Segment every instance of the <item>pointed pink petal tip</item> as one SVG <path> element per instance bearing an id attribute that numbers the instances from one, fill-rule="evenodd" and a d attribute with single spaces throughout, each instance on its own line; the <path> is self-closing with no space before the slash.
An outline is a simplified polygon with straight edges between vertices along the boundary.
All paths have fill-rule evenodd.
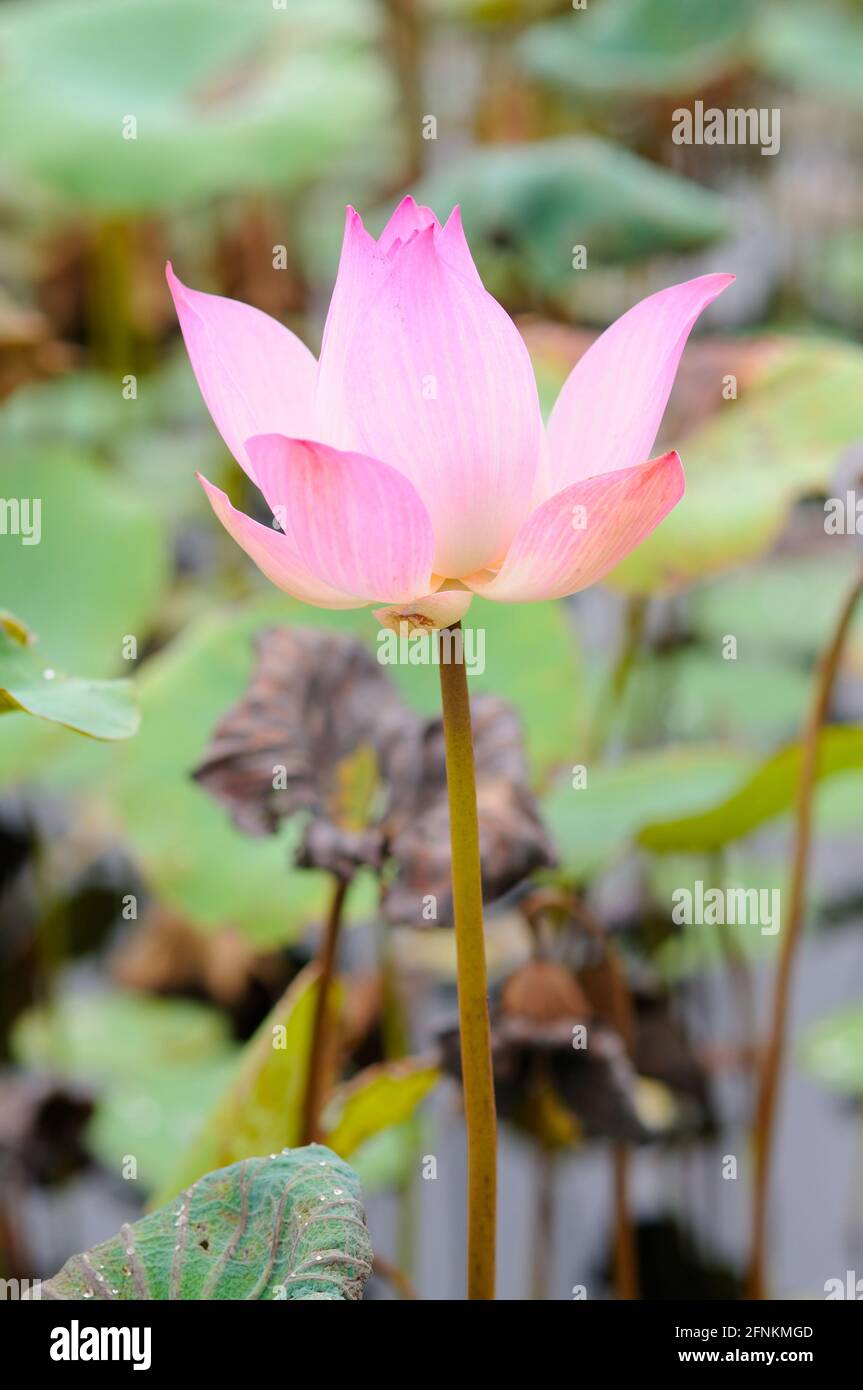
<path id="1" fill-rule="evenodd" d="M 698 317 L 736 278 L 729 273 L 704 275 L 660 290 L 640 301 L 614 322 L 590 346 L 571 371 L 552 410 L 547 429 L 549 467 L 547 497 L 579 479 L 636 466 L 651 455 L 686 343 Z"/>
<path id="2" fill-rule="evenodd" d="M 245 441 L 260 489 L 282 526 L 292 550 L 308 571 L 339 590 L 369 601 L 401 602 L 431 587 L 434 536 L 429 516 L 415 488 L 405 476 L 378 459 L 305 439 L 263 434 Z"/>
<path id="3" fill-rule="evenodd" d="M 682 498 L 686 486 L 682 463 L 675 450 L 637 466 L 590 476 L 567 487 L 536 508 L 522 524 L 497 576 L 477 575 L 465 581 L 472 590 L 494 600 L 505 602 L 532 602 L 566 597 L 600 581 L 646 538 Z"/>
<path id="4" fill-rule="evenodd" d="M 351 321 L 351 333 L 339 371 L 346 417 L 351 423 L 356 449 L 394 465 L 412 481 L 429 512 L 436 541 L 434 572 L 457 580 L 490 564 L 504 553 L 530 503 L 541 441 L 542 424 L 533 367 L 523 340 L 505 310 L 475 281 L 460 273 L 439 249 L 443 234 L 428 224 L 400 247 L 388 271 Z"/>
<path id="5" fill-rule="evenodd" d="M 165 278 L 176 307 L 179 313 L 179 300 L 185 300 L 188 294 L 187 287 L 176 274 L 173 267 L 172 261 L 168 260 L 165 264 Z"/>
<path id="6" fill-rule="evenodd" d="M 226 530 L 270 582 L 293 597 L 317 607 L 336 609 L 351 609 L 365 606 L 365 600 L 341 591 L 312 574 L 292 550 L 287 537 L 281 532 L 261 524 L 233 507 L 227 495 L 198 472 L 197 476 L 215 514 Z"/>
<path id="7" fill-rule="evenodd" d="M 171 292 L 190 363 L 207 408 L 228 449 L 254 482 L 254 471 L 245 448 L 246 437 L 271 432 L 294 435 L 314 433 L 314 397 L 318 368 L 315 358 L 303 342 L 279 322 L 255 308 L 232 299 L 188 288 L 177 278 L 169 261 L 166 266 L 166 279 Z"/>
<path id="8" fill-rule="evenodd" d="M 386 252 L 396 242 L 406 243 L 418 232 L 430 230 L 433 234 L 441 230 L 437 216 L 431 208 L 417 203 L 411 194 L 407 194 L 402 199 L 390 217 L 378 239 L 378 245 L 381 251 Z"/>

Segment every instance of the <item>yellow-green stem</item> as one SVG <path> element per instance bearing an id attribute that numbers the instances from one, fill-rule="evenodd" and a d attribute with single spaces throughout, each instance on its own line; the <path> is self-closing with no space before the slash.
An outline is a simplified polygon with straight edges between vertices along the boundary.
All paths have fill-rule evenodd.
<path id="1" fill-rule="evenodd" d="M 319 1137 L 319 1119 L 322 1106 L 325 1080 L 325 1065 L 328 1053 L 330 1012 L 329 1007 L 330 989 L 333 977 L 344 902 L 349 883 L 341 878 L 336 878 L 329 910 L 316 962 L 318 969 L 317 990 L 302 1112 L 301 1141 L 303 1145 L 315 1142 Z"/>
<path id="2" fill-rule="evenodd" d="M 454 635 L 461 630 L 457 623 L 440 640 L 440 674 L 452 851 L 452 877 L 457 960 L 461 1058 L 467 1135 L 468 1184 L 468 1232 L 467 1273 L 468 1299 L 489 1300 L 495 1296 L 496 1204 L 496 1120 L 487 989 L 475 769 L 468 688 L 461 641 Z"/>

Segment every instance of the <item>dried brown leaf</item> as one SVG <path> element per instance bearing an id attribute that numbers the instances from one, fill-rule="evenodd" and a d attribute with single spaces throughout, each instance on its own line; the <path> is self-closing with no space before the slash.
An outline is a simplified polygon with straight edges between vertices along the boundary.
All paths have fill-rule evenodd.
<path id="1" fill-rule="evenodd" d="M 228 810 L 239 827 L 253 834 L 272 833 L 281 819 L 305 812 L 311 817 L 297 860 L 303 866 L 327 869 L 347 878 L 359 865 L 380 865 L 383 847 L 379 823 L 381 811 L 396 793 L 410 788 L 418 770 L 419 719 L 407 708 L 366 647 L 351 638 L 310 629 L 270 628 L 257 636 L 257 661 L 246 694 L 220 721 L 204 760 L 193 775 Z"/>
<path id="2" fill-rule="evenodd" d="M 519 719 L 507 704 L 493 696 L 482 696 L 472 703 L 484 902 L 489 903 L 505 894 L 536 870 L 554 863 L 554 850 L 540 818 L 537 802 L 531 790 Z M 414 800 L 404 798 L 388 823 L 390 851 L 398 870 L 384 897 L 384 912 L 390 921 L 424 925 L 423 899 L 432 894 L 436 899 L 435 924 L 449 923 L 452 917 L 449 822 L 444 742 L 442 721 L 437 719 L 426 723 L 421 744 L 421 769 Z"/>
<path id="3" fill-rule="evenodd" d="M 195 778 L 230 812 L 236 824 L 253 835 L 273 832 L 280 819 L 302 813 L 309 817 L 297 855 L 299 866 L 325 869 L 347 879 L 362 865 L 379 870 L 389 855 L 397 866 L 383 903 L 389 920 L 423 924 L 423 898 L 437 898 L 437 924 L 451 920 L 449 819 L 442 721 L 423 722 L 405 704 L 372 655 L 354 639 L 310 629 L 273 628 L 256 639 L 257 658 L 247 693 L 221 720 Z M 473 703 L 483 884 L 487 902 L 501 896 L 535 870 L 554 861 L 530 785 L 518 718 L 504 702 L 486 695 Z"/>

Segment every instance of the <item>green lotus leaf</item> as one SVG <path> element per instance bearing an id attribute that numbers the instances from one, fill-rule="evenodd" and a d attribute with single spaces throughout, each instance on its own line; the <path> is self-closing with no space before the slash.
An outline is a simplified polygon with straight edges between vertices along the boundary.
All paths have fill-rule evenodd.
<path id="1" fill-rule="evenodd" d="M 146 1300 L 359 1300 L 373 1263 L 358 1179 L 352 1169 L 326 1147 L 315 1145 L 245 1160 L 205 1175 L 168 1205 L 123 1228 L 116 1236 L 67 1261 L 58 1274 L 41 1285 L 42 1299 L 139 1301 Z"/>

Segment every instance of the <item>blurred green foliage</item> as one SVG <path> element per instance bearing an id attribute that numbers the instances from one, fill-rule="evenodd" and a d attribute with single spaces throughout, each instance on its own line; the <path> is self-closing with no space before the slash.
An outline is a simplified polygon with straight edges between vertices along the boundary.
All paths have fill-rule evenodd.
<path id="1" fill-rule="evenodd" d="M 46 657 L 29 644 L 22 644 L 0 631 L 0 713 L 20 711 L 93 737 L 110 740 L 128 737 L 137 731 L 139 720 L 130 682 L 121 681 L 95 681 L 67 675 L 46 664 Z"/>
<path id="2" fill-rule="evenodd" d="M 656 253 L 696 249 L 718 238 L 729 227 L 725 207 L 716 194 L 642 159 L 615 143 L 585 136 L 479 148 L 426 177 L 416 188 L 417 199 L 443 211 L 460 203 L 467 235 L 489 290 L 507 299 L 531 292 L 557 297 L 572 290 L 574 244 L 586 246 L 597 263 L 633 262 Z"/>
<path id="3" fill-rule="evenodd" d="M 587 93 L 632 101 L 642 96 L 666 96 L 700 91 L 705 84 L 730 71 L 744 59 L 748 21 L 756 8 L 750 0 L 615 0 L 615 4 L 588 4 L 575 23 L 571 14 L 529 28 L 519 50 L 528 71 L 575 94 Z"/>
<path id="4" fill-rule="evenodd" d="M 728 798 L 699 813 L 643 827 L 638 838 L 645 847 L 660 852 L 715 852 L 725 847 L 729 842 L 750 834 L 764 823 L 786 811 L 792 803 L 800 780 L 801 747 L 796 743 L 776 753 Z M 826 727 L 819 736 L 817 777 L 821 779 L 839 773 L 863 768 L 863 728 L 852 726 Z"/>
<path id="5" fill-rule="evenodd" d="M 800 1054 L 801 1063 L 808 1073 L 832 1089 L 858 1100 L 863 1094 L 863 1008 L 855 1005 L 819 1021 L 808 1029 L 801 1043 Z"/>
<path id="6" fill-rule="evenodd" d="M 48 1071 L 94 1089 L 99 1102 L 88 1136 L 96 1154 L 111 1172 L 120 1175 L 129 1154 L 137 1160 L 137 1176 L 144 1189 L 152 1193 L 166 1180 L 178 1153 L 189 1144 L 199 1124 L 198 1115 L 208 1104 L 213 1105 L 227 1083 L 238 1049 L 231 1041 L 225 1016 L 205 1005 L 185 1000 L 164 1000 L 122 991 L 63 992 L 52 1006 L 33 1009 L 20 1017 L 12 1033 L 12 1053 L 19 1063 L 35 1070 Z"/>
<path id="7" fill-rule="evenodd" d="M 860 77 L 863 60 L 863 16 L 857 6 L 832 3 L 820 5 L 817 9 L 798 3 L 759 7 L 758 22 L 755 34 L 755 53 L 767 72 L 801 91 L 833 103 L 847 104 L 853 109 L 859 109 L 863 100 Z"/>
<path id="8" fill-rule="evenodd" d="M 610 584 L 630 592 L 680 584 L 755 558 L 772 546 L 789 516 L 791 504 L 802 496 L 829 492 L 840 461 L 860 436 L 860 402 L 863 397 L 863 351 L 858 346 L 806 339 L 764 343 L 763 363 L 748 380 L 733 384 L 740 397 L 724 401 L 701 425 L 678 441 L 687 472 L 687 494 L 664 524 L 615 571 Z M 734 373 L 733 349 L 729 350 L 729 368 Z"/>
<path id="9" fill-rule="evenodd" d="M 387 71 L 369 43 L 375 33 L 375 8 L 362 0 L 291 0 L 290 14 L 269 4 L 251 5 L 220 0 L 29 0 L 3 7 L 0 24 L 4 61 L 0 82 L 0 123 L 17 134 L 5 147 L 0 167 L 52 192 L 77 210 L 141 212 L 172 208 L 222 194 L 274 187 L 286 192 L 313 178 L 319 167 L 366 145 L 372 133 L 379 143 L 393 102 Z"/>

